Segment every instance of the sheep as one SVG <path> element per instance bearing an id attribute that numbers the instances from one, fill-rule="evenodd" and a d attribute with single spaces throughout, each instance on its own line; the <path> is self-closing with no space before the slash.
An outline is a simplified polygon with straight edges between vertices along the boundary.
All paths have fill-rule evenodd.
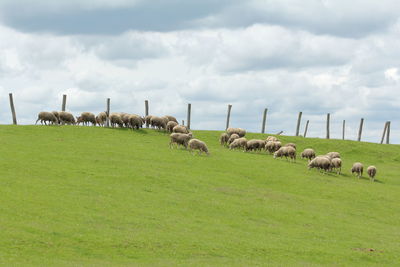
<path id="1" fill-rule="evenodd" d="M 177 126 L 173 127 L 172 132 L 177 133 L 182 133 L 186 134 L 190 132 L 189 131 L 186 126 L 180 125 L 175 125 Z"/>
<path id="2" fill-rule="evenodd" d="M 178 123 L 177 119 L 173 116 L 168 115 L 164 116 L 169 120 L 167 121 L 172 121 L 178 124 Z"/>
<path id="3" fill-rule="evenodd" d="M 316 157 L 310 161 L 308 165 L 308 169 L 315 168 L 319 169 L 320 171 L 321 169 L 324 170 L 325 172 L 329 170 L 330 170 L 331 166 L 331 162 L 329 158 L 325 156 L 318 156 Z"/>
<path id="4" fill-rule="evenodd" d="M 337 158 L 341 158 L 340 155 L 340 153 L 336 152 L 330 152 L 325 155 L 327 156 L 331 159 Z"/>
<path id="5" fill-rule="evenodd" d="M 178 125 L 178 123 L 174 121 L 170 121 L 168 122 L 166 128 L 167 126 L 167 131 L 171 133 L 173 132 L 173 128 Z"/>
<path id="6" fill-rule="evenodd" d="M 368 175 L 373 182 L 375 180 L 375 178 L 374 178 L 377 172 L 377 170 L 375 166 L 369 166 L 367 169 L 367 170 Z"/>
<path id="7" fill-rule="evenodd" d="M 189 151 L 192 155 L 192 151 L 195 150 L 199 150 L 199 154 L 202 154 L 200 153 L 205 152 L 208 156 L 209 154 L 209 152 L 206 143 L 198 139 L 191 139 L 188 144 L 189 148 Z"/>
<path id="8" fill-rule="evenodd" d="M 47 126 L 46 121 L 48 121 L 50 126 L 50 124 L 58 124 L 58 120 L 56 116 L 51 112 L 43 112 L 45 111 L 38 113 L 38 119 L 37 119 L 35 124 L 37 124 L 40 119 L 40 121 L 42 125 L 44 121 L 45 126 L 46 124 Z"/>
<path id="9" fill-rule="evenodd" d="M 362 163 L 358 162 L 354 163 L 351 170 L 352 174 L 356 173 L 357 177 L 360 178 L 362 176 L 363 172 L 363 167 Z"/>
<path id="10" fill-rule="evenodd" d="M 282 147 L 277 151 L 274 154 L 274 158 L 281 157 L 285 156 L 286 159 L 290 158 L 291 160 L 296 161 L 296 149 L 290 146 L 285 146 L 283 147 Z"/>
<path id="11" fill-rule="evenodd" d="M 316 157 L 315 151 L 313 149 L 309 148 L 307 149 L 305 149 L 301 154 L 301 158 L 303 159 L 305 158 L 309 160 L 310 161 L 314 158 Z"/>
<path id="12" fill-rule="evenodd" d="M 281 142 L 277 141 L 266 141 L 265 148 L 270 154 L 274 153 L 275 152 L 281 148 Z"/>
<path id="13" fill-rule="evenodd" d="M 229 136 L 233 135 L 231 134 L 236 134 L 240 136 L 238 137 L 244 137 L 246 133 L 246 131 L 244 129 L 240 128 L 228 128 L 226 131 Z"/>
<path id="14" fill-rule="evenodd" d="M 294 148 L 295 149 L 296 149 L 296 145 L 293 143 L 288 143 L 283 146 L 289 147 L 289 146 Z"/>
<path id="15" fill-rule="evenodd" d="M 237 134 L 231 134 L 228 140 L 227 144 L 229 145 L 236 139 L 240 138 L 241 137 Z"/>
<path id="16" fill-rule="evenodd" d="M 128 116 L 128 121 L 129 122 L 126 124 L 130 126 L 132 130 L 142 128 L 143 124 L 143 120 L 142 119 L 139 115 L 133 114 L 132 114 Z"/>
<path id="17" fill-rule="evenodd" d="M 341 173 L 342 161 L 340 158 L 333 158 L 331 161 L 331 169 L 335 169 L 338 175 L 339 174 Z"/>
<path id="18" fill-rule="evenodd" d="M 151 121 L 152 115 L 146 115 L 144 118 L 145 124 L 146 122 L 146 124 L 147 129 L 150 124 L 151 126 Z"/>
<path id="19" fill-rule="evenodd" d="M 96 125 L 96 121 L 95 116 L 93 113 L 89 112 L 84 112 L 80 114 L 82 115 L 78 117 L 77 118 L 77 124 L 84 123 L 82 124 L 87 125 L 91 122 L 94 127 Z"/>
<path id="20" fill-rule="evenodd" d="M 67 123 L 65 124 L 70 124 L 75 125 L 76 122 L 74 117 L 71 113 L 63 111 L 61 111 L 60 113 L 59 111 L 60 123 L 64 124 Z"/>
<path id="21" fill-rule="evenodd" d="M 177 146 L 182 145 L 186 148 L 187 148 L 189 140 L 192 138 L 192 133 L 185 134 L 179 133 L 172 133 L 170 136 L 171 141 L 170 139 L 169 147 L 171 148 L 173 144 L 176 144 Z"/>
<path id="22" fill-rule="evenodd" d="M 118 113 L 111 113 L 109 116 L 110 123 L 112 128 L 116 127 L 117 124 L 119 127 L 123 127 L 123 123 L 124 124 L 122 120 L 121 115 Z"/>
<path id="23" fill-rule="evenodd" d="M 100 126 L 104 126 L 106 121 L 107 116 L 106 112 L 101 112 L 96 116 L 95 120 L 96 118 L 96 123 Z"/>
<path id="24" fill-rule="evenodd" d="M 154 127 L 160 130 L 165 130 L 166 128 L 166 126 L 167 122 L 165 120 L 166 118 L 154 116 L 152 116 L 150 120 L 150 125 L 151 123 L 152 127 Z"/>
<path id="25" fill-rule="evenodd" d="M 57 111 L 53 111 L 50 113 L 54 114 L 57 119 L 58 122 L 56 123 L 59 124 L 60 123 L 60 119 L 59 112 Z"/>
<path id="26" fill-rule="evenodd" d="M 129 127 L 130 125 L 130 116 L 134 114 L 128 114 L 124 112 L 120 112 L 119 114 L 123 123 L 123 124 L 125 127 Z"/>
<path id="27" fill-rule="evenodd" d="M 268 136 L 266 139 L 267 143 L 269 141 L 275 141 L 275 142 L 279 141 L 279 139 L 273 136 Z"/>
<path id="28" fill-rule="evenodd" d="M 221 145 L 222 145 L 226 146 L 228 142 L 229 138 L 229 135 L 226 133 L 222 133 L 220 136 L 219 140 Z"/>
<path id="29" fill-rule="evenodd" d="M 265 140 L 257 139 L 252 139 L 248 141 L 247 140 L 246 151 L 251 151 L 256 150 L 261 151 L 265 146 Z"/>
<path id="30" fill-rule="evenodd" d="M 240 148 L 244 150 L 246 149 L 247 145 L 247 139 L 243 137 L 235 139 L 229 146 L 229 149 L 233 149 Z"/>

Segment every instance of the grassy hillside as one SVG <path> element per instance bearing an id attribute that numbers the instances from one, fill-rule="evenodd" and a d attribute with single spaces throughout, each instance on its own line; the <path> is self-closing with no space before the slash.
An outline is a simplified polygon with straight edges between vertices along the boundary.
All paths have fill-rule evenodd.
<path id="1" fill-rule="evenodd" d="M 163 133 L 151 130 L 132 131 L 124 129 L 107 129 L 91 127 L 0 126 L 0 264 L 9 266 L 14 264 L 67 266 L 76 265 L 116 266 L 131 265 L 172 266 L 247 266 L 252 265 L 293 266 L 393 266 L 400 263 L 400 146 L 330 140 L 281 137 L 284 142 L 290 141 L 298 144 L 298 151 L 310 146 L 320 154 L 332 151 L 340 151 L 344 162 L 344 175 L 324 174 L 306 168 L 306 161 L 300 159 L 295 163 L 274 159 L 270 155 L 227 150 L 218 144 L 219 131 L 195 131 L 194 136 L 207 142 L 211 156 L 191 156 L 185 149 L 168 149 L 169 136 Z M 349 171 L 354 161 L 361 161 L 366 168 L 371 163 L 378 167 L 377 182 L 352 177 Z M 249 134 L 248 138 L 266 136 L 259 134 Z"/>

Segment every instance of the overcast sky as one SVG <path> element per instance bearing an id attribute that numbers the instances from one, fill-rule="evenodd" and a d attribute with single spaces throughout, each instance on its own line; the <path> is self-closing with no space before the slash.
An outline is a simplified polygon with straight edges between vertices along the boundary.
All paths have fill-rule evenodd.
<path id="1" fill-rule="evenodd" d="M 62 94 L 68 94 L 67 109 L 76 115 L 84 111 L 99 112 L 105 110 L 105 98 L 111 97 L 111 111 L 122 111 L 144 115 L 144 99 L 150 101 L 150 113 L 154 115 L 175 115 L 179 120 L 186 119 L 187 103 L 192 103 L 192 129 L 224 129 L 228 103 L 233 105 L 230 125 L 256 132 L 260 132 L 263 109 L 268 107 L 267 132 L 294 135 L 298 112 L 303 111 L 302 133 L 306 119 L 310 121 L 308 136 L 324 137 L 326 113 L 331 113 L 331 138 L 341 138 L 342 119 L 347 121 L 346 138 L 356 139 L 360 119 L 365 118 L 363 140 L 376 142 L 380 140 L 385 121 L 392 120 L 391 139 L 392 143 L 400 143 L 400 2 L 395 0 L 302 0 L 201 0 L 153 0 L 60 0 L 56 1 L 38 0 L 0 0 L 0 123 L 11 124 L 8 93 L 13 92 L 19 124 L 33 124 L 39 111 L 60 110 Z"/>

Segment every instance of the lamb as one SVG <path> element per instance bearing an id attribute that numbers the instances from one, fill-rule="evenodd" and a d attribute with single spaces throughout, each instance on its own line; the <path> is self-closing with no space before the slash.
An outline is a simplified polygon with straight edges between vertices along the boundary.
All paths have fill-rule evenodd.
<path id="1" fill-rule="evenodd" d="M 178 123 L 177 119 L 173 116 L 168 115 L 164 116 L 169 120 L 167 121 L 172 121 L 178 124 Z"/>
<path id="2" fill-rule="evenodd" d="M 111 113 L 109 117 L 110 123 L 113 128 L 117 125 L 122 128 L 124 123 L 123 122 L 120 114 L 118 113 Z"/>
<path id="3" fill-rule="evenodd" d="M 154 116 L 152 116 L 150 120 L 150 124 L 154 127 L 160 130 L 162 130 L 166 129 L 166 126 L 167 122 L 165 120 L 166 118 Z"/>
<path id="4" fill-rule="evenodd" d="M 340 155 L 340 153 L 336 152 L 330 152 L 325 155 L 327 156 L 331 159 L 337 158 L 341 158 Z"/>
<path id="5" fill-rule="evenodd" d="M 96 121 L 95 116 L 93 113 L 89 112 L 84 112 L 80 114 L 82 115 L 78 117 L 77 118 L 77 124 L 84 123 L 82 124 L 87 125 L 91 122 L 94 127 L 96 125 Z"/>
<path id="6" fill-rule="evenodd" d="M 192 138 L 192 133 L 185 134 L 179 133 L 173 133 L 170 135 L 171 141 L 170 139 L 169 147 L 171 148 L 173 144 L 176 144 L 177 146 L 182 145 L 186 148 L 187 148 L 189 140 Z"/>
<path id="7" fill-rule="evenodd" d="M 240 138 L 241 137 L 237 134 L 234 134 L 230 135 L 230 136 L 227 143 L 229 145 L 236 139 Z"/>
<path id="8" fill-rule="evenodd" d="M 100 126 L 104 126 L 106 121 L 107 116 L 106 112 L 101 112 L 96 116 L 95 120 L 96 118 L 96 123 Z"/>
<path id="9" fill-rule="evenodd" d="M 293 143 L 289 143 L 285 144 L 286 147 L 290 147 L 289 146 L 294 148 L 295 149 L 296 149 L 296 145 Z"/>
<path id="10" fill-rule="evenodd" d="M 374 178 L 377 172 L 377 170 L 375 166 L 370 166 L 367 168 L 367 172 L 371 180 L 373 181 L 376 179 Z"/>
<path id="11" fill-rule="evenodd" d="M 342 161 L 340 158 L 333 158 L 331 161 L 331 168 L 336 170 L 337 174 L 340 174 L 341 173 Z"/>
<path id="12" fill-rule="evenodd" d="M 219 140 L 221 145 L 225 145 L 223 146 L 227 145 L 229 139 L 229 135 L 226 133 L 222 133 L 220 136 Z"/>
<path id="13" fill-rule="evenodd" d="M 313 149 L 309 148 L 307 149 L 305 149 L 301 154 L 301 158 L 303 159 L 305 158 L 309 160 L 310 161 L 314 158 L 316 157 L 315 151 Z"/>
<path id="14" fill-rule="evenodd" d="M 67 123 L 65 124 L 70 124 L 75 125 L 76 122 L 74 117 L 71 113 L 63 111 L 61 111 L 60 113 L 59 111 L 60 123 L 64 124 Z"/>
<path id="15" fill-rule="evenodd" d="M 56 116 L 51 112 L 41 112 L 38 114 L 38 118 L 35 124 L 37 124 L 40 119 L 40 121 L 42 125 L 44 121 L 45 126 L 46 124 L 47 126 L 46 121 L 48 121 L 50 126 L 50 124 L 58 124 L 58 120 Z"/>
<path id="16" fill-rule="evenodd" d="M 277 141 L 266 141 L 265 148 L 270 154 L 271 154 L 277 151 L 281 148 L 281 142 Z"/>
<path id="17" fill-rule="evenodd" d="M 128 116 L 128 124 L 126 125 L 130 125 L 130 126 L 132 130 L 142 128 L 143 124 L 143 120 L 142 119 L 139 115 L 133 114 L 132 114 Z"/>
<path id="18" fill-rule="evenodd" d="M 352 174 L 356 173 L 357 177 L 360 178 L 362 176 L 363 172 L 363 167 L 362 163 L 358 162 L 354 163 L 351 170 Z"/>
<path id="19" fill-rule="evenodd" d="M 318 156 L 316 157 L 310 161 L 308 165 L 308 169 L 315 168 L 319 169 L 320 171 L 321 169 L 324 170 L 325 172 L 329 170 L 330 170 L 331 166 L 331 162 L 329 158 L 325 156 Z"/>
<path id="20" fill-rule="evenodd" d="M 290 146 L 285 146 L 283 147 L 282 147 L 277 151 L 274 154 L 274 158 L 281 157 L 285 156 L 286 159 L 290 158 L 291 160 L 296 161 L 296 149 Z"/>
<path id="21" fill-rule="evenodd" d="M 173 132 L 173 128 L 178 125 L 178 123 L 174 121 L 170 121 L 168 122 L 166 128 L 167 126 L 167 131 L 171 133 Z"/>
<path id="22" fill-rule="evenodd" d="M 247 139 L 243 137 L 242 138 L 238 138 L 236 139 L 229 145 L 229 149 L 233 149 L 240 148 L 244 150 L 246 149 L 247 145 Z"/>
<path id="23" fill-rule="evenodd" d="M 177 126 L 173 127 L 172 132 L 177 133 L 182 133 L 186 134 L 190 132 L 189 131 L 186 126 L 180 125 L 175 125 Z"/>
<path id="24" fill-rule="evenodd" d="M 257 139 L 252 139 L 248 141 L 247 140 L 246 151 L 251 151 L 256 150 L 261 151 L 265 146 L 265 140 Z"/>
<path id="25" fill-rule="evenodd" d="M 269 141 L 275 141 L 275 142 L 279 141 L 279 139 L 273 136 L 268 136 L 266 139 L 267 143 Z"/>
<path id="26" fill-rule="evenodd" d="M 238 137 L 244 137 L 246 133 L 246 131 L 244 129 L 240 128 L 228 128 L 226 131 L 229 136 L 233 135 L 231 134 L 236 134 L 240 136 Z"/>
<path id="27" fill-rule="evenodd" d="M 191 139 L 188 144 L 190 153 L 192 153 L 193 150 L 199 150 L 199 154 L 202 154 L 200 153 L 205 152 L 208 156 L 209 154 L 209 152 L 207 146 L 203 141 L 196 139 Z"/>

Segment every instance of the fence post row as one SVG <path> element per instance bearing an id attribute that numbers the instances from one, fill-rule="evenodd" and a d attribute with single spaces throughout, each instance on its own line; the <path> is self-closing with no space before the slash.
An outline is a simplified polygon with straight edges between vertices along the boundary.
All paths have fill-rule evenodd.
<path id="1" fill-rule="evenodd" d="M 263 133 L 265 133 L 266 119 L 268 109 L 266 107 L 264 110 L 262 124 L 262 128 L 261 133 L 265 134 Z"/>
<path id="2" fill-rule="evenodd" d="M 380 144 L 383 144 L 385 137 L 388 124 L 388 122 L 385 122 L 384 128 Z"/>
<path id="3" fill-rule="evenodd" d="M 149 107 L 148 100 L 145 100 L 145 116 L 147 117 L 149 114 Z M 149 128 L 149 123 L 146 117 L 146 128 Z"/>
<path id="4" fill-rule="evenodd" d="M 362 132 L 364 120 L 364 118 L 361 118 L 359 129 L 358 135 L 358 139 L 356 140 L 361 141 Z"/>
<path id="5" fill-rule="evenodd" d="M 304 133 L 304 137 L 306 137 L 308 129 L 309 121 L 310 120 L 307 120 Z"/>
<path id="6" fill-rule="evenodd" d="M 232 105 L 230 103 L 228 106 L 228 110 L 226 122 L 226 129 L 230 128 L 229 127 L 230 117 Z"/>
<path id="7" fill-rule="evenodd" d="M 190 129 L 191 119 L 191 105 L 192 104 L 188 103 L 187 118 L 187 128 Z"/>
<path id="8" fill-rule="evenodd" d="M 345 120 L 343 120 L 342 133 L 342 140 L 345 140 Z"/>
<path id="9" fill-rule="evenodd" d="M 389 142 L 390 132 L 390 127 L 391 123 L 389 120 L 387 123 L 386 141 L 386 145 L 387 144 L 391 143 Z"/>
<path id="10" fill-rule="evenodd" d="M 106 119 L 106 127 L 110 127 L 109 114 L 110 116 L 110 98 L 107 98 L 106 107 L 106 114 L 107 112 L 106 116 L 107 114 Z"/>
<path id="11" fill-rule="evenodd" d="M 296 136 L 299 136 L 300 124 L 301 122 L 302 112 L 299 112 L 298 117 L 296 131 Z"/>
<path id="12" fill-rule="evenodd" d="M 326 139 L 330 139 L 330 113 L 328 113 L 327 116 L 326 131 Z"/>
<path id="13" fill-rule="evenodd" d="M 62 102 L 62 106 L 61 110 L 64 111 L 66 110 L 66 101 L 67 95 L 64 94 L 63 97 Z"/>
<path id="14" fill-rule="evenodd" d="M 13 123 L 15 125 L 17 125 L 17 122 L 15 109 L 13 101 L 13 97 L 12 93 L 9 93 L 9 98 L 11 111 L 12 115 Z"/>

